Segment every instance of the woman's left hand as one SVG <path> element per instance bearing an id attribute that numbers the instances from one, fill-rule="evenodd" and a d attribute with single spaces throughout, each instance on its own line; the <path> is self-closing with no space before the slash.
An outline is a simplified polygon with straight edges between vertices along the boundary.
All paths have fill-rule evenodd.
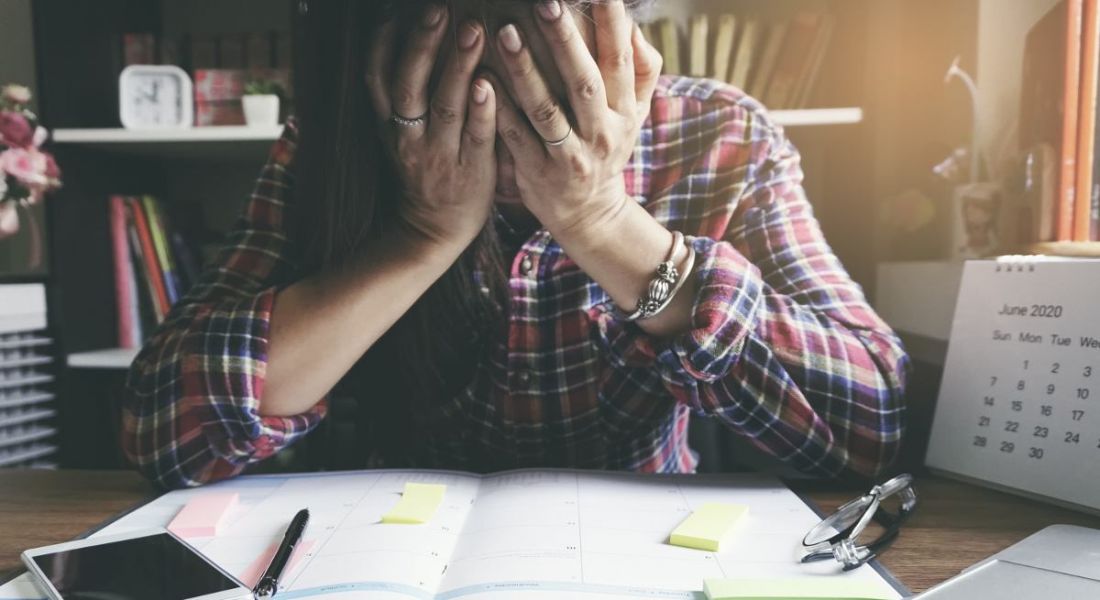
<path id="1" fill-rule="evenodd" d="M 628 15 L 622 0 L 593 3 L 591 10 L 595 26 L 596 53 L 594 57 L 568 10 L 559 0 L 550 0 L 537 3 L 535 20 L 548 43 L 567 90 L 569 105 L 575 124 L 551 92 L 517 26 L 509 25 L 500 30 L 497 41 L 515 99 L 500 94 L 497 120 L 498 132 L 515 160 L 517 184 L 525 206 L 554 234 L 577 231 L 617 213 L 630 199 L 626 194 L 623 171 L 634 150 L 641 126 L 647 118 L 661 68 L 661 55 L 649 44 Z"/>

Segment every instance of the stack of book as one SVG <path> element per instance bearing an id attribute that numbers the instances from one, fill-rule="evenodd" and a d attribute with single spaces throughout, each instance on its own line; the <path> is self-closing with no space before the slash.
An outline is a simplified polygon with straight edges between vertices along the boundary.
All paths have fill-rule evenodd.
<path id="1" fill-rule="evenodd" d="M 715 16 L 700 13 L 692 17 L 685 32 L 674 19 L 665 18 L 642 25 L 646 37 L 662 54 L 664 61 L 664 73 L 714 79 L 732 84 L 760 100 L 771 109 L 807 108 L 819 78 L 835 27 L 836 19 L 830 14 L 818 12 L 800 12 L 787 19 L 766 19 L 762 17 L 727 14 Z"/>
<path id="2" fill-rule="evenodd" d="M 116 291 L 119 348 L 138 348 L 198 277 L 199 265 L 195 254 L 180 233 L 171 225 L 160 202 L 151 196 L 135 197 L 117 195 L 110 198 L 109 218 Z"/>
<path id="3" fill-rule="evenodd" d="M 1034 26 L 1027 36 L 1024 59 L 1020 122 L 1020 144 L 1029 161 L 1027 188 L 1030 201 L 1023 235 L 1035 242 L 1100 242 L 1100 154 L 1096 150 L 1098 119 L 1098 73 L 1100 69 L 1100 14 L 1097 0 L 1063 0 Z"/>

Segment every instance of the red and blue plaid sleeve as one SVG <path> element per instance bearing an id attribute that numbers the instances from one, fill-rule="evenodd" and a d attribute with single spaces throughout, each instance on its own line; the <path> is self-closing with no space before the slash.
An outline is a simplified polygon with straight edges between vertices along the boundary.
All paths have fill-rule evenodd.
<path id="1" fill-rule="evenodd" d="M 898 338 L 868 304 L 859 285 L 853 282 L 825 240 L 803 190 L 799 154 L 759 104 L 734 89 L 722 87 L 703 100 L 684 97 L 681 138 L 698 147 L 706 136 L 712 136 L 681 176 L 692 179 L 693 193 L 654 201 L 651 209 L 672 226 L 696 234 L 690 238 L 698 254 L 695 273 L 698 284 L 691 330 L 671 340 L 656 340 L 606 314 L 600 316 L 602 334 L 612 353 L 612 362 L 628 367 L 647 365 L 660 371 L 668 391 L 699 414 L 716 417 L 758 447 L 806 473 L 831 476 L 847 471 L 865 475 L 880 473 L 897 458 L 903 429 L 903 392 L 910 362 Z"/>
<path id="2" fill-rule="evenodd" d="M 270 318 L 277 288 L 289 269 L 284 211 L 294 179 L 291 165 L 297 141 L 297 123 L 291 117 L 263 167 L 244 211 L 217 259 L 205 269 L 197 284 L 177 303 L 140 352 L 129 371 L 123 410 L 122 448 L 127 456 L 150 479 L 168 488 L 192 486 L 236 475 L 251 463 L 269 457 L 313 428 L 326 413 L 325 399 L 305 414 L 286 418 L 260 417 L 258 407 L 263 388 L 268 348 Z"/>

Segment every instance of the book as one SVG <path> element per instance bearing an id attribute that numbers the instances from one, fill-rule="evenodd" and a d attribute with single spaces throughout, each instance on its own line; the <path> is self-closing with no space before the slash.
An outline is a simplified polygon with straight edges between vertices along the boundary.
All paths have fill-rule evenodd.
<path id="1" fill-rule="evenodd" d="M 825 62 L 837 23 L 836 17 L 827 13 L 822 15 L 823 20 L 811 53 L 812 58 L 807 63 L 807 68 L 801 78 L 801 84 L 797 92 L 792 108 L 805 108 L 809 106 L 818 81 L 824 68 Z"/>
<path id="2" fill-rule="evenodd" d="M 109 198 L 109 220 L 114 271 L 118 327 L 118 346 L 122 348 L 139 348 L 142 342 L 138 298 L 137 281 L 133 272 L 134 264 L 130 254 L 126 202 L 123 197 L 115 195 Z"/>
<path id="3" fill-rule="evenodd" d="M 715 37 L 713 58 L 711 62 L 710 77 L 716 80 L 730 82 L 731 68 L 734 56 L 737 20 L 734 14 L 724 14 L 719 17 L 717 31 Z"/>
<path id="4" fill-rule="evenodd" d="M 1098 10 L 1098 0 L 1085 0 L 1083 10 L 1081 72 L 1077 137 L 1077 165 L 1075 199 L 1076 199 L 1073 217 L 1073 241 L 1086 242 L 1092 239 L 1094 203 L 1093 190 L 1097 117 L 1098 69 L 1100 62 L 1100 14 Z"/>
<path id="5" fill-rule="evenodd" d="M 159 212 L 159 208 L 151 196 L 145 195 L 140 199 L 150 231 L 158 265 L 165 289 L 169 308 L 179 300 L 179 284 L 175 271 L 174 262 L 171 257 L 166 233 Z"/>
<path id="6" fill-rule="evenodd" d="M 684 73 L 684 69 L 681 59 L 680 37 L 677 25 L 672 19 L 666 17 L 661 19 L 657 22 L 657 26 L 660 33 L 659 37 L 661 41 L 660 49 L 664 58 L 664 73 L 672 75 L 680 75 Z"/>
<path id="7" fill-rule="evenodd" d="M 690 22 L 689 49 L 689 63 L 688 74 L 693 77 L 704 78 L 709 76 L 707 55 L 709 38 L 709 19 L 705 13 L 693 15 Z"/>
<path id="8" fill-rule="evenodd" d="M 190 34 L 188 37 L 189 63 L 192 70 L 214 68 L 219 67 L 218 50 L 218 40 L 216 36 L 209 34 Z"/>
<path id="9" fill-rule="evenodd" d="M 821 26 L 822 19 L 819 13 L 803 11 L 796 14 L 788 24 L 788 30 L 775 59 L 774 70 L 761 99 L 769 108 L 776 109 L 791 108 L 796 98 L 796 91 L 805 74 L 806 66 L 812 59 L 812 51 Z"/>
<path id="10" fill-rule="evenodd" d="M 145 333 L 150 332 L 159 321 L 156 305 L 156 292 L 145 267 L 143 248 L 138 231 L 137 220 L 134 215 L 134 204 L 130 198 L 123 198 L 126 210 L 127 224 L 127 231 L 135 284 L 138 291 L 138 311 L 139 317 L 137 321 L 143 340 Z"/>
<path id="11" fill-rule="evenodd" d="M 142 258 L 141 263 L 144 269 L 151 290 L 156 323 L 162 322 L 171 305 L 159 264 L 150 227 L 141 203 L 138 198 L 128 198 L 133 216 Z"/>
<path id="12" fill-rule="evenodd" d="M 1059 158 L 1058 199 L 1056 205 L 1054 241 L 1070 241 L 1073 236 L 1073 219 L 1076 190 L 1077 137 L 1081 51 L 1081 33 L 1083 0 L 1063 0 L 1044 16 L 1026 36 L 1021 96 L 1020 133 L 1021 149 L 1026 150 L 1042 143 L 1049 143 L 1057 150 Z"/>
<path id="13" fill-rule="evenodd" d="M 156 36 L 151 33 L 122 33 L 123 61 L 124 66 L 135 65 L 147 65 L 156 64 L 157 50 Z"/>
<path id="14" fill-rule="evenodd" d="M 757 59 L 757 49 L 763 24 L 755 18 L 749 18 L 743 25 L 737 44 L 737 48 L 728 82 L 738 88 L 747 92 L 753 68 Z"/>
<path id="15" fill-rule="evenodd" d="M 277 31 L 272 34 L 274 39 L 274 61 L 273 68 L 286 69 L 292 68 L 293 64 L 293 38 L 291 33 L 286 31 Z"/>
<path id="16" fill-rule="evenodd" d="M 241 580 L 253 581 L 254 565 L 284 533 L 289 517 L 286 507 L 308 507 L 319 523 L 308 527 L 300 545 L 320 549 L 305 553 L 284 580 L 276 597 L 324 597 L 455 599 L 701 598 L 704 579 L 746 573 L 782 588 L 785 582 L 826 579 L 834 585 L 842 581 L 865 590 L 858 595 L 847 588 L 830 597 L 902 598 L 901 589 L 878 563 L 843 573 L 838 566 L 817 578 L 798 571 L 792 555 L 807 531 L 822 519 L 809 504 L 775 477 L 753 473 L 686 475 L 657 475 L 556 470 L 515 470 L 483 475 L 454 471 L 378 470 L 241 476 L 207 488 L 166 492 L 91 535 L 102 537 L 139 527 L 166 527 L 183 507 L 212 495 L 239 494 L 238 505 L 220 525 L 216 536 L 188 540 L 219 566 Z M 668 536 L 690 515 L 712 501 L 747 506 L 747 518 L 731 534 L 722 553 L 670 546 Z M 410 483 L 444 486 L 442 500 L 429 522 L 422 525 L 387 524 L 382 517 L 399 504 Z M 767 597 L 776 588 L 757 585 L 759 597 Z M 36 593 L 28 596 L 0 591 L 2 598 L 34 598 Z"/>
<path id="17" fill-rule="evenodd" d="M 754 68 L 749 85 L 748 94 L 760 100 L 766 92 L 771 81 L 773 73 L 787 36 L 788 26 L 787 22 L 777 22 L 769 25 L 767 38 L 762 47 L 762 52 L 758 63 Z"/>
<path id="18" fill-rule="evenodd" d="M 270 68 L 274 67 L 273 58 L 273 50 L 272 37 L 270 33 L 254 33 L 246 34 L 246 66 L 249 68 Z"/>
<path id="19" fill-rule="evenodd" d="M 246 67 L 246 39 L 244 34 L 222 34 L 219 40 L 219 67 L 229 69 L 237 69 Z"/>

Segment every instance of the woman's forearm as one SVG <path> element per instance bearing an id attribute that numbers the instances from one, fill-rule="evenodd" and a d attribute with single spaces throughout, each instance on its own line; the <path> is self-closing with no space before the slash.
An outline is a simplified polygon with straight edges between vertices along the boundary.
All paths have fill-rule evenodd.
<path id="1" fill-rule="evenodd" d="M 288 416 L 302 413 L 317 403 L 385 332 L 398 321 L 427 289 L 446 272 L 462 252 L 464 246 L 430 243 L 411 236 L 395 234 L 375 242 L 358 258 L 341 270 L 324 272 L 291 285 L 277 295 L 271 319 L 269 352 L 265 381 L 260 403 L 260 413 L 264 416 Z"/>
<path id="2" fill-rule="evenodd" d="M 590 219 L 569 229 L 550 227 L 550 231 L 569 256 L 606 291 L 623 311 L 633 311 L 638 301 L 644 296 L 650 280 L 655 276 L 657 265 L 668 258 L 674 235 L 629 197 L 620 204 L 611 206 L 607 212 L 593 214 Z M 648 333 L 660 337 L 669 337 L 686 332 L 691 328 L 695 280 L 692 272 L 685 275 L 690 278 L 665 310 L 652 318 L 638 321 L 638 325 Z M 687 254 L 681 250 L 680 262 L 675 266 L 683 272 Z"/>

